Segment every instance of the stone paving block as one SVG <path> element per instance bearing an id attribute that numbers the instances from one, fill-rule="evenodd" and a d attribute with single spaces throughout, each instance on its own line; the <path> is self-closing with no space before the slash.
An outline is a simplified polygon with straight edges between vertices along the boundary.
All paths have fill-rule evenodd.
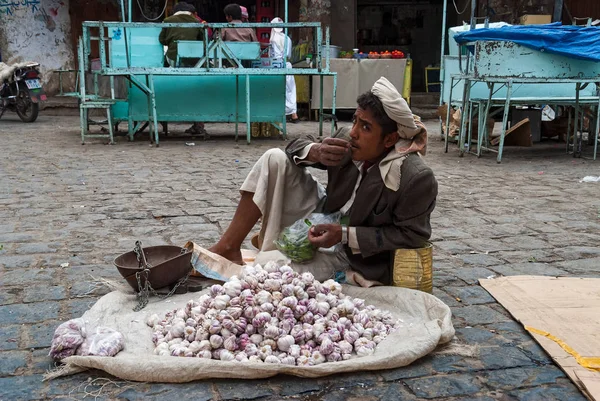
<path id="1" fill-rule="evenodd" d="M 523 327 L 520 323 L 512 321 L 508 321 L 491 324 L 485 327 L 488 329 L 493 330 L 509 341 L 519 343 L 532 341 L 533 338 L 531 336 Z"/>
<path id="2" fill-rule="evenodd" d="M 192 383 L 166 384 L 159 383 L 139 385 L 134 388 L 130 388 L 117 394 L 120 399 L 135 400 L 139 399 L 160 401 L 165 400 L 173 400 L 182 401 L 186 400 L 193 401 L 207 401 L 216 399 L 212 389 L 212 384 L 209 382 L 194 382 Z"/>
<path id="3" fill-rule="evenodd" d="M 453 297 L 448 294 L 442 290 L 438 288 L 434 287 L 433 290 L 433 295 L 435 296 L 447 305 L 452 308 L 461 306 L 461 303 L 459 302 Z"/>
<path id="4" fill-rule="evenodd" d="M 21 335 L 21 325 L 11 325 L 9 326 L 3 326 L 0 332 L 0 351 L 13 350 L 19 348 L 19 343 Z"/>
<path id="5" fill-rule="evenodd" d="M 330 383 L 332 387 L 330 388 L 340 388 L 363 387 L 369 387 L 378 382 L 380 377 L 378 372 L 353 372 L 349 373 L 342 373 L 336 375 L 336 380 L 332 383 Z"/>
<path id="6" fill-rule="evenodd" d="M 600 257 L 596 258 L 584 259 L 575 260 L 571 260 L 562 262 L 557 262 L 556 265 L 560 268 L 572 273 L 579 275 L 592 275 L 597 276 L 600 272 Z"/>
<path id="7" fill-rule="evenodd" d="M 98 297 L 106 294 L 112 291 L 106 284 L 99 281 L 95 281 L 87 280 L 89 281 L 73 282 L 69 287 L 69 295 L 71 298 L 86 297 Z M 116 267 L 112 269 L 116 271 Z"/>
<path id="8" fill-rule="evenodd" d="M 430 355 L 416 361 L 411 364 L 407 366 L 394 369 L 383 370 L 379 372 L 384 381 L 396 381 L 402 379 L 414 378 L 419 377 L 430 376 L 435 373 L 430 362 L 431 357 Z"/>
<path id="9" fill-rule="evenodd" d="M 512 344 L 512 342 L 501 335 L 490 330 L 487 328 L 473 327 L 456 328 L 456 337 L 462 342 L 468 345 L 489 346 L 494 346 Z"/>
<path id="10" fill-rule="evenodd" d="M 570 382 L 563 381 L 560 386 L 542 386 L 537 388 L 525 390 L 514 390 L 507 393 L 513 399 L 519 401 L 585 401 L 587 400 L 575 386 Z"/>
<path id="11" fill-rule="evenodd" d="M 43 302 L 24 304 L 16 304 L 0 306 L 0 321 L 3 324 L 34 323 L 49 319 L 57 319 L 60 308 L 60 306 L 58 302 L 51 301 L 49 302 Z"/>
<path id="12" fill-rule="evenodd" d="M 392 383 L 386 386 L 362 387 L 355 388 L 334 389 L 319 395 L 318 401 L 377 401 L 384 400 L 407 401 L 417 400 L 417 398 L 412 394 L 400 383 Z"/>
<path id="13" fill-rule="evenodd" d="M 18 302 L 20 296 L 21 290 L 20 288 L 14 288 L 16 287 L 8 288 L 4 287 L 2 291 L 0 293 L 0 305 L 4 305 L 11 304 Z"/>
<path id="14" fill-rule="evenodd" d="M 235 382 L 231 381 L 220 380 L 213 383 L 222 400 L 250 400 L 257 399 L 274 395 L 274 390 L 269 386 L 269 382 L 264 380 L 240 381 Z"/>
<path id="15" fill-rule="evenodd" d="M 473 248 L 459 241 L 437 241 L 434 244 L 436 254 L 438 249 L 443 252 L 445 252 L 453 255 L 470 252 Z M 464 240 L 467 241 L 469 240 Z"/>
<path id="16" fill-rule="evenodd" d="M 521 250 L 517 251 L 504 251 L 499 253 L 498 256 L 502 259 L 511 264 L 516 263 L 549 263 L 563 260 L 563 258 L 556 253 L 557 249 L 548 250 L 536 249 L 534 250 L 529 250 L 525 251 Z"/>
<path id="17" fill-rule="evenodd" d="M 526 227 L 532 230 L 542 233 L 560 233 L 565 232 L 563 228 L 559 227 L 555 224 L 550 222 L 544 222 L 538 221 L 536 222 L 532 222 L 526 223 Z"/>
<path id="18" fill-rule="evenodd" d="M 468 239 L 463 239 L 464 243 L 472 250 L 484 253 L 489 252 L 491 253 L 501 251 L 511 251 L 515 249 L 512 246 L 505 244 L 499 240 L 496 239 L 492 240 L 488 238 L 472 238 Z"/>
<path id="19" fill-rule="evenodd" d="M 55 329 L 64 321 L 58 320 L 50 320 L 43 322 L 24 326 L 23 330 L 25 334 L 24 338 L 22 342 L 24 348 L 41 348 L 50 347 L 50 346 Z"/>
<path id="20" fill-rule="evenodd" d="M 472 372 L 480 370 L 484 368 L 477 356 L 472 357 L 453 355 L 436 354 L 434 353 L 427 357 L 427 363 L 430 363 L 433 371 L 437 373 L 457 373 Z"/>
<path id="21" fill-rule="evenodd" d="M 554 252 L 559 255 L 565 260 L 568 261 L 587 258 L 600 256 L 600 246 L 596 247 L 584 246 L 571 246 L 567 247 L 561 248 L 555 250 Z"/>
<path id="22" fill-rule="evenodd" d="M 531 359 L 541 364 L 550 364 L 554 363 L 552 359 L 540 345 L 534 340 L 524 341 L 517 345 L 517 348 L 527 355 Z"/>
<path id="23" fill-rule="evenodd" d="M 41 384 L 42 382 L 42 375 L 28 375 L 24 376 L 0 377 L 0 400 L 7 401 L 27 400 L 40 399 L 43 397 L 43 393 Z"/>
<path id="24" fill-rule="evenodd" d="M 466 374 L 455 374 L 451 375 L 439 375 L 430 377 L 405 380 L 406 384 L 417 397 L 429 399 L 445 397 L 464 396 L 476 394 L 482 390 L 480 381 L 472 375 Z"/>
<path id="25" fill-rule="evenodd" d="M 567 272 L 558 268 L 551 264 L 541 263 L 515 263 L 513 264 L 507 264 L 496 266 L 489 266 L 490 269 L 504 276 L 525 275 L 550 276 L 566 276 Z"/>
<path id="26" fill-rule="evenodd" d="M 14 255 L 6 256 L 4 254 L 0 260 L 0 265 L 7 269 L 16 269 L 27 268 L 35 266 L 37 258 L 35 255 Z"/>
<path id="27" fill-rule="evenodd" d="M 587 232 L 596 233 L 600 232 L 600 224 L 594 221 L 586 220 L 576 221 L 568 220 L 563 223 L 558 225 L 570 231 L 580 231 Z"/>
<path id="28" fill-rule="evenodd" d="M 64 286 L 60 285 L 37 284 L 33 284 L 23 289 L 23 302 L 28 303 L 45 301 L 50 300 L 60 300 L 66 298 L 66 290 Z"/>
<path id="29" fill-rule="evenodd" d="M 4 351 L 0 352 L 0 376 L 5 376 L 12 375 L 16 374 L 18 369 L 26 367 L 27 359 L 29 352 L 27 351 L 19 351 L 11 350 L 9 351 Z"/>
<path id="30" fill-rule="evenodd" d="M 479 284 L 479 279 L 485 279 L 491 276 L 495 277 L 497 274 L 489 269 L 477 267 L 474 268 L 467 267 L 454 270 L 453 273 L 468 284 L 472 285 L 475 284 Z"/>
<path id="31" fill-rule="evenodd" d="M 314 379 L 308 379 L 284 375 L 279 375 L 269 380 L 271 386 L 279 388 L 279 394 L 282 396 L 290 396 L 318 392 L 324 388 L 323 385 Z"/>
<path id="32" fill-rule="evenodd" d="M 512 237 L 501 238 L 501 241 L 514 249 L 530 250 L 535 249 L 543 249 L 552 248 L 552 245 L 541 239 L 535 236 L 516 236 Z"/>
<path id="33" fill-rule="evenodd" d="M 471 305 L 493 303 L 496 301 L 484 288 L 478 286 L 458 287 L 448 286 L 443 289 L 455 298 L 460 298 L 461 302 L 466 305 Z"/>
<path id="34" fill-rule="evenodd" d="M 444 228 L 435 230 L 434 231 L 436 238 L 446 240 L 459 239 L 470 238 L 472 235 L 467 232 L 453 228 Z"/>
<path id="35" fill-rule="evenodd" d="M 512 390 L 518 388 L 539 386 L 545 384 L 555 384 L 558 378 L 564 378 L 565 374 L 556 366 L 545 366 L 543 367 L 517 368 L 496 370 L 487 372 L 483 374 L 487 384 L 492 388 L 497 389 Z"/>
<path id="36" fill-rule="evenodd" d="M 34 240 L 34 235 L 30 233 L 0 232 L 0 243 L 23 243 L 28 242 Z"/>
<path id="37" fill-rule="evenodd" d="M 65 312 L 66 314 L 66 320 L 80 317 L 96 303 L 97 298 L 80 298 L 64 301 L 66 308 Z"/>
<path id="38" fill-rule="evenodd" d="M 53 253 L 57 252 L 57 248 L 58 248 L 62 245 L 58 243 L 28 243 L 26 244 L 22 244 L 17 247 L 15 253 L 20 254 L 28 254 L 49 253 Z"/>
<path id="39" fill-rule="evenodd" d="M 30 367 L 32 373 L 39 374 L 44 374 L 49 371 L 53 370 L 60 366 L 60 363 L 56 362 L 50 357 L 48 356 L 50 348 L 36 349 L 31 352 L 32 355 Z"/>
<path id="40" fill-rule="evenodd" d="M 437 264 L 435 264 L 433 275 L 433 285 L 438 287 L 455 286 L 460 286 L 465 285 L 465 282 L 463 281 L 455 275 L 455 271 L 451 270 L 446 271 L 437 269 Z"/>
<path id="41" fill-rule="evenodd" d="M 581 233 L 577 233 L 563 232 L 565 233 L 552 234 L 548 234 L 544 235 L 544 239 L 551 245 L 555 248 L 560 248 L 570 246 L 575 246 L 573 247 L 581 246 L 592 247 L 597 246 L 598 243 L 597 234 Z"/>
<path id="42" fill-rule="evenodd" d="M 502 263 L 502 261 L 496 257 L 490 255 L 482 254 L 462 254 L 457 256 L 467 265 L 488 266 L 497 265 Z"/>
<path id="43" fill-rule="evenodd" d="M 491 324 L 510 320 L 510 318 L 485 305 L 473 305 L 452 309 L 453 317 L 458 319 L 457 323 L 463 323 L 459 325 L 461 327 L 466 325 L 471 326 L 483 324 Z"/>
<path id="44" fill-rule="evenodd" d="M 530 366 L 535 365 L 534 361 L 525 355 L 522 351 L 511 346 L 500 346 L 502 347 L 493 346 L 491 347 L 483 347 L 480 349 L 479 358 L 482 362 L 485 369 L 498 369 L 516 367 Z"/>

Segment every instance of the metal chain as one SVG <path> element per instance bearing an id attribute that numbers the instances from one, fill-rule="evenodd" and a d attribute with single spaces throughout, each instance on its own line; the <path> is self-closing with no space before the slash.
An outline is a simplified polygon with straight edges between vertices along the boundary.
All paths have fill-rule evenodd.
<path id="1" fill-rule="evenodd" d="M 187 281 L 193 270 L 194 269 L 190 269 L 187 274 L 176 283 L 169 293 L 165 295 L 161 295 L 156 292 L 152 287 L 147 279 L 148 275 L 147 274 L 145 284 L 142 288 L 140 277 L 146 272 L 146 270 L 136 273 L 136 277 L 139 291 L 136 296 L 139 303 L 132 309 L 136 312 L 142 310 L 149 302 L 150 295 L 156 296 L 159 300 L 163 300 L 173 295 L 180 285 L 184 284 Z"/>
<path id="2" fill-rule="evenodd" d="M 180 279 L 171 290 L 169 293 L 163 296 L 157 293 L 150 284 L 149 277 L 151 265 L 147 261 L 142 246 L 141 241 L 136 241 L 134 251 L 136 254 L 139 266 L 144 270 L 136 272 L 136 278 L 138 286 L 138 292 L 136 296 L 138 303 L 133 310 L 136 312 L 141 310 L 148 304 L 150 295 L 154 295 L 161 300 L 165 299 L 173 295 L 180 285 L 181 285 L 187 281 L 193 270 L 191 267 L 186 276 Z M 179 254 L 184 254 L 187 250 L 184 247 Z M 142 287 L 141 277 L 144 276 L 145 281 Z"/>

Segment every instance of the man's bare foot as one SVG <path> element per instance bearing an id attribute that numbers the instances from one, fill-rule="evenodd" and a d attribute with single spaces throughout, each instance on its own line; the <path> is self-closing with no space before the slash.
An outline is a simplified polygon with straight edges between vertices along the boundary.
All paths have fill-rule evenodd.
<path id="1" fill-rule="evenodd" d="M 243 260 L 242 255 L 240 248 L 234 248 L 223 246 L 218 243 L 208 249 L 209 251 L 217 254 L 227 259 L 232 262 L 241 265 L 245 265 Z"/>

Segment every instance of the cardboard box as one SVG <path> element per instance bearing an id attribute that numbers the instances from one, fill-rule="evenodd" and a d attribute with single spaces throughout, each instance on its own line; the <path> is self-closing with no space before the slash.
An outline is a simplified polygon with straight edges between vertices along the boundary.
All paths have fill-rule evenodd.
<path id="1" fill-rule="evenodd" d="M 550 15 L 522 15 L 519 20 L 521 25 L 530 25 L 543 24 L 547 24 L 551 23 L 552 16 Z"/>

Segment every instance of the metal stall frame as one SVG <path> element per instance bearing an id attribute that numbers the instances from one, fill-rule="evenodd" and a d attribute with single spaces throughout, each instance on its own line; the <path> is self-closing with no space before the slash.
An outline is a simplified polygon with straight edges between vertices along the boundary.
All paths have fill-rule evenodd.
<path id="1" fill-rule="evenodd" d="M 156 98 L 154 88 L 154 77 L 159 76 L 236 76 L 236 103 L 239 95 L 239 78 L 246 79 L 246 103 L 247 143 L 251 143 L 250 94 L 249 80 L 251 76 L 319 75 L 320 79 L 319 136 L 323 136 L 323 80 L 325 76 L 333 77 L 332 115 L 336 110 L 337 73 L 330 71 L 329 53 L 323 58 L 323 46 L 329 46 L 330 38 L 329 26 L 325 30 L 325 44 L 323 40 L 323 31 L 321 23 L 288 23 L 288 4 L 285 0 L 285 22 L 276 24 L 268 23 L 244 23 L 240 24 L 220 23 L 201 24 L 189 23 L 147 23 L 131 22 L 131 1 L 128 1 L 128 11 L 127 18 L 130 22 L 125 22 L 124 0 L 120 0 L 123 22 L 87 21 L 83 23 L 82 48 L 84 63 L 80 70 L 85 72 L 90 70 L 89 54 L 92 40 L 98 40 L 100 52 L 100 68 L 97 74 L 111 77 L 111 93 L 114 93 L 114 76 L 121 76 L 127 79 L 129 87 L 135 86 L 148 96 L 148 122 L 151 127 L 150 138 L 158 147 L 159 143 L 158 128 L 158 117 L 156 109 Z M 288 28 L 311 28 L 315 29 L 316 55 L 316 68 L 304 69 L 272 68 L 244 68 L 224 41 L 218 38 L 209 42 L 206 33 L 202 42 L 203 56 L 194 68 L 131 67 L 131 45 L 128 41 L 127 29 L 138 27 L 185 27 L 217 30 L 221 28 L 274 28 L 281 27 L 287 32 Z M 105 29 L 121 28 L 124 36 L 127 68 L 115 68 L 108 63 L 105 41 L 111 41 L 105 33 Z M 129 103 L 129 139 L 133 141 L 133 136 L 141 124 L 134 126 L 132 115 L 131 103 Z M 282 132 L 284 140 L 287 136 L 286 117 L 283 112 L 281 126 L 274 126 Z M 218 67 L 210 67 L 208 52 L 218 55 Z M 223 57 L 238 68 L 222 68 Z M 236 105 L 236 142 L 238 138 L 238 110 Z M 331 134 L 334 134 L 335 118 L 331 120 Z M 97 37 L 92 34 L 93 28 L 98 31 Z M 287 54 L 287 40 L 284 46 L 284 54 Z M 82 80 L 84 86 L 86 80 Z"/>

